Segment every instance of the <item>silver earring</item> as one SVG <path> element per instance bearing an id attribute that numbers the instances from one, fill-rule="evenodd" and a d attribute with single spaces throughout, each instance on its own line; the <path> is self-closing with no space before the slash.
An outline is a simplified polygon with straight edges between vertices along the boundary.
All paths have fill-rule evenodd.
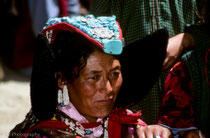
<path id="1" fill-rule="evenodd" d="M 69 96 L 68 92 L 67 85 L 64 85 L 63 92 L 63 101 L 64 105 L 68 105 L 69 103 Z"/>
<path id="2" fill-rule="evenodd" d="M 64 85 L 63 90 L 59 89 L 58 91 L 58 95 L 57 99 L 58 101 L 58 105 L 59 103 L 62 107 L 68 105 L 69 103 L 69 97 L 68 92 L 67 85 Z"/>

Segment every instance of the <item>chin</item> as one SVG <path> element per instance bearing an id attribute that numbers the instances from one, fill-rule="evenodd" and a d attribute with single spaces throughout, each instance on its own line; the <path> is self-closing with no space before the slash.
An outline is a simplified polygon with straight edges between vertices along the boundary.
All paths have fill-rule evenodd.
<path id="1" fill-rule="evenodd" d="M 100 111 L 99 111 L 95 114 L 97 117 L 98 118 L 103 118 L 109 116 L 111 112 L 111 110 L 102 110 Z"/>

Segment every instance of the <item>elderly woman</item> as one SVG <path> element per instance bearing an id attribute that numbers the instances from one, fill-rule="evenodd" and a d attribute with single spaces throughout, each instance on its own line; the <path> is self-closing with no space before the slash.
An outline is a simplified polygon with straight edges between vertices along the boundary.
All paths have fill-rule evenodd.
<path id="1" fill-rule="evenodd" d="M 157 125 L 151 125 L 147 126 L 140 118 L 141 112 L 134 113 L 124 108 L 116 108 L 115 103 L 119 92 L 122 93 L 117 103 L 118 106 L 128 104 L 123 98 L 129 85 L 125 85 L 124 89 L 120 89 L 123 84 L 123 79 L 121 69 L 127 71 L 126 63 L 130 58 L 126 57 L 128 52 L 138 50 L 137 45 L 144 40 L 140 40 L 135 44 L 127 49 L 121 55 L 123 48 L 122 33 L 118 23 L 116 21 L 114 16 L 110 17 L 101 17 L 95 18 L 92 14 L 84 17 L 80 16 L 70 18 L 68 17 L 49 19 L 43 30 L 43 35 L 38 36 L 37 47 L 35 53 L 33 69 L 31 81 L 31 95 L 32 109 L 27 115 L 25 120 L 11 131 L 10 136 L 31 137 L 50 137 L 54 136 L 63 137 L 108 137 L 113 138 L 128 137 L 167 137 L 171 134 L 167 129 Z M 132 91 L 127 91 L 126 95 L 132 95 Z M 164 39 L 163 47 L 165 47 L 167 39 Z M 129 77 L 125 76 L 125 83 Z M 134 58 L 133 61 L 140 60 Z M 132 99 L 127 100 L 132 102 Z M 122 59 L 122 66 L 120 61 Z"/>

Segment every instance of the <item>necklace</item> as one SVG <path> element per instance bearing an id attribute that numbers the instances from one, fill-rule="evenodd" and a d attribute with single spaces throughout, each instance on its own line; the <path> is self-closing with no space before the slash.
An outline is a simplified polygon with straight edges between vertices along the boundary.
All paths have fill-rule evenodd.
<path id="1" fill-rule="evenodd" d="M 67 118 L 63 118 L 62 116 L 61 121 L 63 121 L 69 128 L 69 130 L 66 130 L 70 133 L 76 135 L 82 136 L 82 137 L 90 135 L 94 132 L 93 131 L 87 128 L 92 128 L 97 127 L 101 125 L 103 126 L 103 134 L 104 138 L 108 138 L 109 137 L 108 134 L 108 123 L 109 117 L 108 117 L 100 122 L 92 123 L 86 123 L 82 124 L 74 120 Z M 90 126 L 94 126 L 92 127 L 87 127 L 89 125 Z M 85 127 L 83 126 L 87 126 Z"/>

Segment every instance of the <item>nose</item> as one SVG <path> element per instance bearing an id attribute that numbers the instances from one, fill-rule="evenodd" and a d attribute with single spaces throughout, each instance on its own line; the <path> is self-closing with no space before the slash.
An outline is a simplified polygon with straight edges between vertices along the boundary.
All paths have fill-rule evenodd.
<path id="1" fill-rule="evenodd" d="M 101 92 L 107 93 L 111 93 L 113 90 L 113 88 L 111 84 L 110 80 L 107 79 L 103 81 L 102 85 L 101 89 L 102 87 Z"/>

